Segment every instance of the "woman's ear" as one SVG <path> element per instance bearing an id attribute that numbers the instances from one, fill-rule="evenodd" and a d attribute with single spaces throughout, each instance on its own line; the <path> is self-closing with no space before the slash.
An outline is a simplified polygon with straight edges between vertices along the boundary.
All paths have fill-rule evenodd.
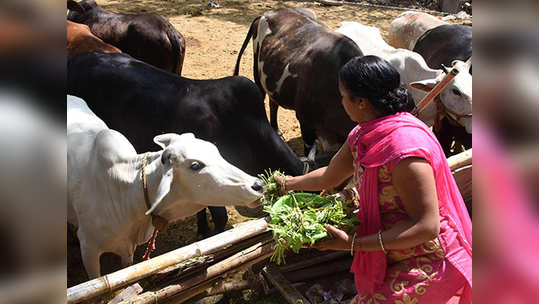
<path id="1" fill-rule="evenodd" d="M 358 105 L 362 103 L 362 98 L 357 96 L 354 96 L 350 98 L 350 100 L 353 104 L 357 104 Z"/>
<path id="2" fill-rule="evenodd" d="M 367 107 L 367 103 L 368 99 L 366 98 L 364 98 L 358 97 L 358 104 L 360 108 L 361 109 L 365 109 L 363 108 Z"/>

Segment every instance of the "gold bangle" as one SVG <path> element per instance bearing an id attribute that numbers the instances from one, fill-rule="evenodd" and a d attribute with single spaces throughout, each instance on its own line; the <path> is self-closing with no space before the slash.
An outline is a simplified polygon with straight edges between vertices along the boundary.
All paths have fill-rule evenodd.
<path id="1" fill-rule="evenodd" d="M 378 235 L 378 239 L 382 250 L 386 255 L 387 253 L 387 252 L 384 246 L 382 238 L 382 230 L 379 230 Z"/>
<path id="2" fill-rule="evenodd" d="M 357 234 L 357 232 L 355 232 L 353 236 L 351 245 L 350 252 L 351 256 L 354 256 L 354 245 Z"/>

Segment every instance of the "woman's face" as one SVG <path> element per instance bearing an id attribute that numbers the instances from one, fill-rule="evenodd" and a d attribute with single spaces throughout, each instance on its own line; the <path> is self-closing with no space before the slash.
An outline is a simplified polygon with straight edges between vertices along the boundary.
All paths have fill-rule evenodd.
<path id="1" fill-rule="evenodd" d="M 352 121 L 359 122 L 363 121 L 362 118 L 362 111 L 360 106 L 361 98 L 350 95 L 346 88 L 342 84 L 340 79 L 338 85 L 341 97 L 341 101 L 344 108 L 347 114 Z"/>

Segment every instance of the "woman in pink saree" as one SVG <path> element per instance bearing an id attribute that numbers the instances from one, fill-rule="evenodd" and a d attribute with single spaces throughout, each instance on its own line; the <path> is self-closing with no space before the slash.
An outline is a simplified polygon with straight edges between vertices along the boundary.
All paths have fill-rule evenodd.
<path id="1" fill-rule="evenodd" d="M 327 166 L 298 177 L 275 178 L 287 190 L 307 190 L 314 191 L 334 188 L 352 175 L 360 197 L 359 222 L 356 233 L 352 235 L 328 225 L 326 229 L 336 237 L 315 246 L 321 250 L 349 250 L 355 255 L 351 270 L 355 276 L 357 295 L 351 303 L 393 303 L 397 304 L 420 303 L 445 303 L 459 299 L 459 303 L 471 303 L 472 269 L 472 230 L 471 221 L 438 141 L 428 127 L 409 113 L 415 105 L 407 90 L 400 87 L 400 75 L 387 61 L 375 56 L 366 56 L 351 59 L 339 72 L 339 90 L 342 96 L 342 103 L 349 117 L 359 123 L 350 133 L 347 140 Z"/>

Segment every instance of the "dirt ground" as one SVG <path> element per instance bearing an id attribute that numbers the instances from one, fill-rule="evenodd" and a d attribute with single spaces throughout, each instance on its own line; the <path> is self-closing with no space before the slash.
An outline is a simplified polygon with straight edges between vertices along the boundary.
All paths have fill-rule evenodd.
<path id="1" fill-rule="evenodd" d="M 364 24 L 377 27 L 386 35 L 391 21 L 402 12 L 401 10 L 383 9 L 349 5 L 337 6 L 322 6 L 313 2 L 280 1 L 216 0 L 220 8 L 208 8 L 208 0 L 97 0 L 97 3 L 107 10 L 115 12 L 138 13 L 154 12 L 165 16 L 186 38 L 186 53 L 182 76 L 195 79 L 207 79 L 218 78 L 232 75 L 238 52 L 244 40 L 251 22 L 257 16 L 268 10 L 284 7 L 306 7 L 315 11 L 319 20 L 332 29 L 336 29 L 342 20 L 357 21 Z M 196 222 L 194 216 L 172 224 L 167 231 L 159 233 L 157 240 L 157 250 L 151 254 L 155 256 L 186 245 L 196 241 Z M 299 125 L 293 111 L 281 109 L 279 111 L 279 125 L 285 139 L 298 155 L 303 155 Z M 80 258 L 75 241 L 72 241 L 68 253 L 68 287 L 87 280 Z M 250 45 L 242 56 L 240 75 L 253 79 L 252 65 L 253 59 L 252 45 Z M 229 208 L 229 225 L 249 219 L 242 216 L 233 208 Z M 135 256 L 135 263 L 141 261 L 144 249 L 140 245 Z"/>

